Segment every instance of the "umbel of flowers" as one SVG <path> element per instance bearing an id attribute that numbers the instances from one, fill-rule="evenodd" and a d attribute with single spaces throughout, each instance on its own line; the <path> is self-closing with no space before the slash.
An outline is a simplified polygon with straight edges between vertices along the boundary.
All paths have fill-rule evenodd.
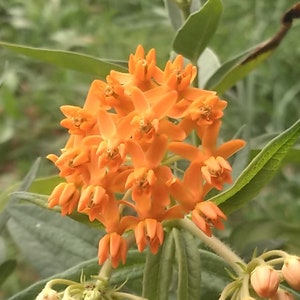
<path id="1" fill-rule="evenodd" d="M 156 64 L 156 54 L 154 48 L 145 55 L 143 46 L 138 46 L 135 54 L 130 55 L 127 74 L 111 70 L 105 81 L 97 80 L 93 81 L 83 107 L 65 105 L 60 108 L 66 118 L 61 121 L 61 125 L 69 130 L 70 137 L 59 156 L 51 154 L 47 157 L 56 165 L 65 181 L 55 188 L 49 198 L 49 208 L 60 205 L 62 215 L 70 214 L 75 210 L 80 213 L 87 214 L 91 222 L 96 220 L 102 223 L 107 233 L 100 241 L 98 256 L 100 264 L 110 258 L 115 268 L 121 261 L 125 263 L 128 245 L 123 233 L 133 231 L 138 249 L 142 252 L 148 244 L 153 253 L 157 252 L 164 239 L 163 221 L 189 216 L 196 225 L 210 237 L 212 226 L 222 230 L 226 217 L 216 204 L 205 200 L 207 193 L 212 189 L 222 190 L 224 183 L 231 183 L 231 166 L 227 159 L 244 146 L 244 141 L 238 139 L 218 144 L 218 139 L 223 111 L 227 104 L 212 91 L 202 90 L 191 85 L 196 76 L 196 68 L 190 64 L 184 65 L 183 57 L 179 55 L 172 61 L 168 61 L 163 71 Z M 185 160 L 187 166 L 182 172 L 178 171 L 177 163 L 181 160 Z M 192 137 L 199 143 L 191 144 Z"/>

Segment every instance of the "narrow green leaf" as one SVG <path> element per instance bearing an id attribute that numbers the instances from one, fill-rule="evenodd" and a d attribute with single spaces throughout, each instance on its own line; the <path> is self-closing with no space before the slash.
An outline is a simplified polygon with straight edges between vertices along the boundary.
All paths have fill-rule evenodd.
<path id="1" fill-rule="evenodd" d="M 21 184 L 19 188 L 20 191 L 26 191 L 30 186 L 33 181 L 36 177 L 38 170 L 40 166 L 41 159 L 39 157 L 33 164 L 31 168 L 27 174 L 26 175 Z"/>
<path id="2" fill-rule="evenodd" d="M 63 217 L 56 213 L 28 203 L 21 203 L 15 202 L 10 204 L 7 208 L 10 218 L 7 224 L 8 231 L 15 243 L 22 253 L 42 275 L 44 277 L 51 275 L 64 270 L 84 260 L 88 259 L 97 255 L 97 247 L 99 239 L 103 233 L 102 231 L 90 228 L 84 225 L 74 221 L 69 218 Z"/>
<path id="3" fill-rule="evenodd" d="M 164 0 L 164 3 L 166 11 L 167 11 L 170 22 L 175 30 L 178 30 L 182 25 L 184 21 L 182 12 L 173 0 Z"/>
<path id="4" fill-rule="evenodd" d="M 154 255 L 148 250 L 146 258 L 143 281 L 143 296 L 150 300 L 161 300 L 168 299 L 169 288 L 171 280 L 172 272 L 172 265 L 174 257 L 174 246 L 173 235 L 168 231 L 165 235 L 165 240 L 158 253 Z"/>
<path id="5" fill-rule="evenodd" d="M 273 53 L 274 49 L 267 52 L 262 53 L 256 57 L 244 63 L 243 64 L 244 59 L 248 56 L 251 51 L 249 50 L 242 54 L 241 54 L 225 63 L 212 75 L 205 85 L 205 89 L 214 90 L 220 95 L 233 86 L 247 75 L 260 64 L 263 62 Z"/>
<path id="6" fill-rule="evenodd" d="M 40 158 L 38 158 L 33 164 L 31 168 L 24 178 L 21 183 L 18 183 L 11 186 L 4 190 L 5 191 L 0 194 L 0 212 L 2 212 L 5 208 L 7 204 L 7 203 L 10 199 L 13 200 L 13 197 L 8 196 L 15 190 L 22 191 L 26 191 L 30 186 L 36 177 L 40 164 Z M 6 214 L 2 214 L 0 218 L 0 231 L 2 230 L 9 218 L 10 217 Z"/>
<path id="7" fill-rule="evenodd" d="M 197 62 L 198 72 L 198 87 L 203 88 L 208 80 L 220 66 L 219 58 L 217 56 L 211 49 L 207 47 L 200 56 Z"/>
<path id="8" fill-rule="evenodd" d="M 61 67 L 69 69 L 96 76 L 100 78 L 105 78 L 109 74 L 110 70 L 122 71 L 126 71 L 126 67 L 124 67 L 124 63 L 119 61 L 115 61 L 106 59 L 99 59 L 95 57 L 90 56 L 74 52 L 57 50 L 37 48 L 3 42 L 0 42 L 0 46 L 29 57 L 48 63 Z"/>
<path id="9" fill-rule="evenodd" d="M 269 142 L 255 158 L 250 163 L 238 178 L 232 187 L 227 190 L 226 191 L 215 196 L 210 199 L 220 206 L 224 213 L 228 214 L 236 210 L 255 197 L 264 186 L 269 182 L 279 169 L 282 161 L 300 135 L 300 119 L 295 124 L 278 136 Z"/>
<path id="10" fill-rule="evenodd" d="M 63 178 L 56 175 L 54 176 L 50 176 L 41 178 L 37 178 L 33 181 L 28 190 L 29 192 L 36 193 L 44 195 L 50 195 L 50 194 L 55 187 L 56 186 L 60 183 L 64 181 L 64 179 Z"/>
<path id="11" fill-rule="evenodd" d="M 181 54 L 192 61 L 195 65 L 199 57 L 206 47 L 213 36 L 217 28 L 223 8 L 220 0 L 208 0 L 202 8 L 198 11 L 190 15 L 182 27 L 178 31 L 173 42 L 173 48 L 177 53 Z"/>
<path id="12" fill-rule="evenodd" d="M 0 286 L 2 285 L 9 276 L 15 269 L 16 265 L 16 261 L 11 259 L 4 262 L 0 265 Z"/>
<path id="13" fill-rule="evenodd" d="M 200 254 L 194 237 L 188 232 L 173 228 L 172 233 L 174 238 L 175 244 L 176 257 L 178 269 L 178 283 L 177 298 L 178 300 L 193 299 L 199 299 L 201 291 L 201 270 Z"/>
<path id="14" fill-rule="evenodd" d="M 144 266 L 146 257 L 145 252 L 140 252 L 135 249 L 133 249 L 128 252 L 125 265 L 119 265 L 117 269 L 114 270 L 111 278 L 110 279 L 110 285 L 118 287 L 122 285 L 126 282 L 125 287 L 138 295 L 142 295 L 142 281 L 144 270 Z"/>
<path id="15" fill-rule="evenodd" d="M 211 89 L 216 91 L 220 94 L 224 93 L 227 89 L 231 87 L 238 81 L 247 75 L 251 71 L 272 54 L 278 47 L 290 29 L 294 19 L 299 18 L 299 6 L 293 5 L 282 15 L 281 20 L 281 25 L 278 31 L 270 38 L 263 42 L 259 44 L 251 50 L 249 50 L 228 62 L 223 65 L 210 79 L 206 86 L 207 89 Z"/>

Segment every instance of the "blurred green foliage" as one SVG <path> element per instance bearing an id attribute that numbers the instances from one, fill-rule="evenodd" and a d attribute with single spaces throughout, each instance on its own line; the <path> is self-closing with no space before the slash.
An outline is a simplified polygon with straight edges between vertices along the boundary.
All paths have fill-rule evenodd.
<path id="1" fill-rule="evenodd" d="M 0 2 L 0 40 L 29 46 L 76 51 L 99 57 L 127 60 L 128 55 L 135 50 L 137 44 L 141 44 L 147 49 L 156 48 L 160 67 L 168 58 L 174 31 L 169 23 L 162 0 L 130 0 L 126 1 L 114 0 L 65 1 L 55 0 L 12 0 Z M 1 62 L 0 69 L 0 188 L 3 189 L 23 177 L 38 156 L 44 157 L 49 153 L 54 153 L 63 146 L 66 138 L 64 129 L 60 128 L 59 123 L 61 116 L 59 108 L 62 104 L 81 105 L 92 80 L 91 76 L 58 68 L 17 55 L 4 49 L 0 49 Z M 269 136 L 284 130 L 300 117 L 300 70 L 297 66 L 300 56 L 300 49 L 298 45 L 300 23 L 297 21 L 273 56 L 246 78 L 223 96 L 229 103 L 224 120 L 224 138 L 231 138 L 240 128 L 242 124 L 246 125 L 242 131 L 251 147 L 260 148 L 269 140 Z M 248 205 L 231 217 L 223 236 L 231 241 L 238 252 L 248 256 L 255 246 L 251 244 L 260 239 L 262 249 L 273 241 L 277 246 L 281 241 L 275 240 L 276 236 L 269 236 L 274 228 L 277 236 L 290 225 L 291 240 L 298 234 L 300 209 L 300 179 L 299 166 L 290 164 L 285 166 L 275 179 L 255 200 L 256 204 Z M 223 0 L 224 11 L 219 28 L 210 45 L 222 62 L 272 36 L 280 26 L 280 18 L 284 11 L 294 4 L 293 0 L 240 1 L 236 0 Z M 20 256 L 16 274 L 10 277 L 4 286 L 6 294 L 0 295 L 0 299 L 14 293 L 38 279 L 40 275 Z M 249 241 L 249 245 L 241 244 L 239 236 L 245 236 L 248 221 L 254 231 L 262 234 Z M 18 256 L 18 251 L 12 243 L 6 242 L 5 251 L 1 252 L 5 234 L 0 240 L 0 253 L 7 253 L 6 258 Z M 54 168 L 44 160 L 39 175 L 53 174 Z M 300 245 L 289 245 L 288 249 L 300 253 Z M 240 226 L 244 222 L 245 227 Z"/>

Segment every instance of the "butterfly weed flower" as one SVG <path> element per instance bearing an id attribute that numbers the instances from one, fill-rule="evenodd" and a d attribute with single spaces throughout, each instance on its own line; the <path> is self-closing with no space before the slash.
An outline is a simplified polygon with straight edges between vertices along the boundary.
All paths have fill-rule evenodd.
<path id="1" fill-rule="evenodd" d="M 60 124 L 67 129 L 70 136 L 60 155 L 50 154 L 47 158 L 52 161 L 59 170 L 59 175 L 66 180 L 54 188 L 49 198 L 49 208 L 60 206 L 62 215 L 68 215 L 74 212 L 86 214 L 91 222 L 96 220 L 102 223 L 107 233 L 100 241 L 98 256 L 100 265 L 107 259 L 111 259 L 113 267 L 117 267 L 120 262 L 125 263 L 128 245 L 124 236 L 129 231 L 133 231 L 138 249 L 142 252 L 148 245 L 153 253 L 157 252 L 164 239 L 164 221 L 189 217 L 204 232 L 210 237 L 213 227 L 221 230 L 224 226 L 222 222 L 226 217 L 216 204 L 206 200 L 207 193 L 212 189 L 222 190 L 225 183 L 230 183 L 232 167 L 227 159 L 243 147 L 246 142 L 238 139 L 218 144 L 221 122 L 227 102 L 219 98 L 215 92 L 196 88 L 191 84 L 196 77 L 196 67 L 185 63 L 184 58 L 180 55 L 167 63 L 163 70 L 156 65 L 156 52 L 152 48 L 147 54 L 140 44 L 135 53 L 130 55 L 127 74 L 112 70 L 105 80 L 93 80 L 83 107 L 66 105 L 62 106 L 61 110 L 65 117 Z M 200 145 L 190 145 L 190 135 L 196 133 Z M 184 159 L 188 165 L 179 172 L 175 164 Z M 124 207 L 128 207 L 132 214 L 124 213 Z"/>

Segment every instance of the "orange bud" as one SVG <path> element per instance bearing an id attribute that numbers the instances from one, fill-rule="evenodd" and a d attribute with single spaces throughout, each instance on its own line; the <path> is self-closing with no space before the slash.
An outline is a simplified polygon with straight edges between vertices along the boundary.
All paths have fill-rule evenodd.
<path id="1" fill-rule="evenodd" d="M 300 258 L 296 256 L 289 256 L 285 261 L 283 266 L 282 269 L 282 274 L 284 278 L 290 286 L 296 290 L 300 290 Z"/>
<path id="2" fill-rule="evenodd" d="M 278 288 L 280 281 L 280 277 L 277 271 L 268 266 L 257 266 L 252 273 L 250 278 L 251 284 L 254 290 L 257 294 L 258 295 L 263 298 L 269 298 L 275 295 L 278 289 Z"/>

